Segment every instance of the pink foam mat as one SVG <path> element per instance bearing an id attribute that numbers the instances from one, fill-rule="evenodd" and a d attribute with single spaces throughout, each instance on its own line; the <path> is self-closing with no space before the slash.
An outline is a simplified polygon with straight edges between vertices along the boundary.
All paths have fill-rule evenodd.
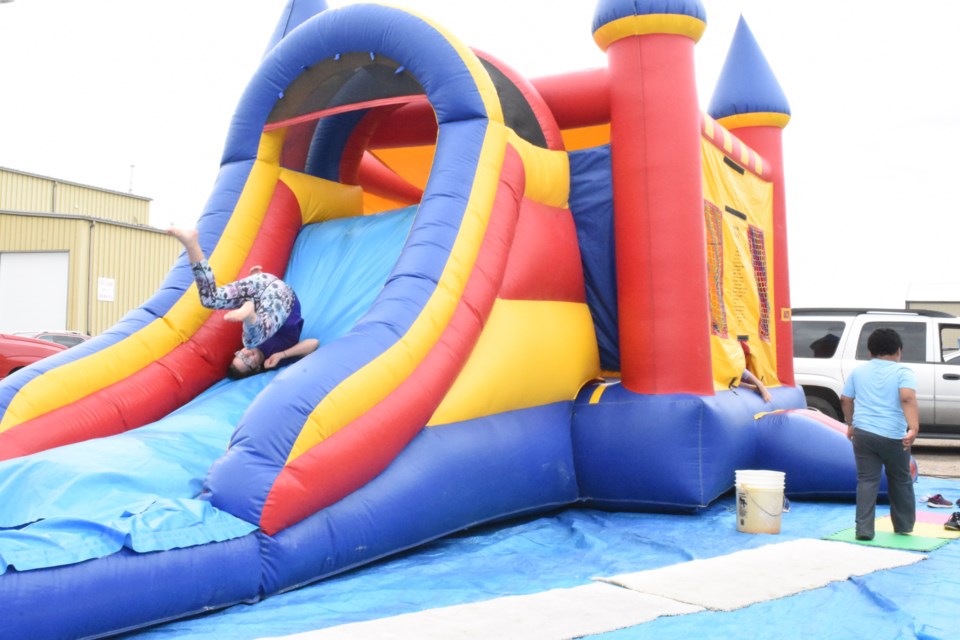
<path id="1" fill-rule="evenodd" d="M 930 510 L 918 509 L 916 513 L 917 522 L 922 522 L 941 525 L 945 523 L 950 519 L 952 512 L 951 510 L 945 509 L 936 511 Z"/>

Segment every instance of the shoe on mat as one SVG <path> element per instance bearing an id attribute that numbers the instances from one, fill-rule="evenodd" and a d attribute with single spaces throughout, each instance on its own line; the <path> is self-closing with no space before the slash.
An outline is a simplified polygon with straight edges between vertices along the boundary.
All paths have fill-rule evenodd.
<path id="1" fill-rule="evenodd" d="M 874 539 L 874 535 L 866 535 L 858 534 L 854 537 L 859 541 L 869 541 Z"/>
<path id="2" fill-rule="evenodd" d="M 954 512 L 951 517 L 944 525 L 944 529 L 955 531 L 960 531 L 960 512 Z"/>
<path id="3" fill-rule="evenodd" d="M 954 506 L 954 503 L 949 500 L 945 499 L 941 494 L 935 494 L 927 498 L 927 506 L 934 508 L 950 508 Z"/>

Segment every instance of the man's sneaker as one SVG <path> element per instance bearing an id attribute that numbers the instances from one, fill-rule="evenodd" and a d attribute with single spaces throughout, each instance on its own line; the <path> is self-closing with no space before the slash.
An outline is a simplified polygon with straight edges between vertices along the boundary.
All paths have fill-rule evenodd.
<path id="1" fill-rule="evenodd" d="M 954 506 L 954 503 L 946 499 L 940 494 L 935 494 L 927 498 L 927 506 L 934 508 L 950 508 Z"/>
<path id="2" fill-rule="evenodd" d="M 944 528 L 948 530 L 956 531 L 960 531 L 960 512 L 954 512 L 949 520 L 944 524 Z"/>

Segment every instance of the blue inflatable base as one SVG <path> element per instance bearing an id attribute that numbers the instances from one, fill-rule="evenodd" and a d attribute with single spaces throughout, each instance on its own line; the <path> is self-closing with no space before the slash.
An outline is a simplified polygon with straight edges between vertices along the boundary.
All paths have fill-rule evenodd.
<path id="1" fill-rule="evenodd" d="M 597 399 L 598 383 L 583 389 L 576 400 L 573 419 L 573 447 L 582 502 L 590 506 L 613 509 L 670 512 L 697 511 L 733 487 L 736 469 L 771 469 L 758 446 L 758 421 L 754 418 L 759 413 L 806 406 L 801 390 L 791 387 L 772 388 L 773 403 L 765 403 L 753 392 L 741 390 L 720 392 L 713 396 L 675 395 L 653 396 L 634 393 L 617 384 L 605 386 Z M 819 431 L 820 424 L 810 427 Z"/>

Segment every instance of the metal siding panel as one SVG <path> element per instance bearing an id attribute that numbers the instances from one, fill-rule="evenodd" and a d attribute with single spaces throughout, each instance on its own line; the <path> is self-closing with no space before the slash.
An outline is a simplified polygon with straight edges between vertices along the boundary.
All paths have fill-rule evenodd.
<path id="1" fill-rule="evenodd" d="M 33 176 L 0 170 L 0 210 L 50 212 L 52 207 L 52 182 Z"/>
<path id="2" fill-rule="evenodd" d="M 6 215 L 0 214 L 0 251 L 57 251 L 70 250 L 76 248 L 76 234 L 87 225 L 83 220 Z"/>
<path id="3" fill-rule="evenodd" d="M 130 311 L 140 306 L 156 292 L 180 252 L 180 245 L 175 239 L 162 233 L 98 223 L 95 228 L 93 269 L 90 287 L 91 303 L 91 330 L 99 333 L 111 327 Z M 97 301 L 97 280 L 101 277 L 112 278 L 115 283 L 115 302 Z"/>
<path id="4" fill-rule="evenodd" d="M 149 200 L 138 196 L 82 185 L 0 168 L 0 210 L 49 213 L 95 217 L 127 224 L 149 225 Z"/>
<path id="5" fill-rule="evenodd" d="M 149 203 L 119 194 L 108 192 L 85 189 L 77 196 L 86 208 L 83 214 L 129 224 L 145 225 L 149 223 L 149 208 L 143 206 Z"/>

